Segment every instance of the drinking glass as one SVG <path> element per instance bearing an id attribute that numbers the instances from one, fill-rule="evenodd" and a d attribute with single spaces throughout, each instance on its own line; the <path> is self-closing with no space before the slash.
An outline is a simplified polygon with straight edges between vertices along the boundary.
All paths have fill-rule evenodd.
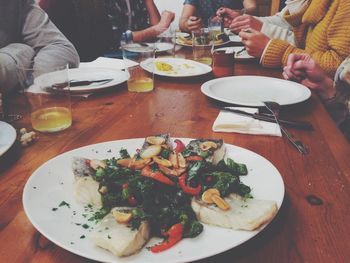
<path id="1" fill-rule="evenodd" d="M 129 92 L 148 92 L 154 90 L 154 65 L 155 51 L 155 47 L 154 43 L 148 43 L 142 50 L 141 52 L 136 52 L 130 51 L 124 47 L 122 47 L 123 51 L 123 59 L 126 66 L 126 72 L 128 79 L 127 84 Z"/>
<path id="2" fill-rule="evenodd" d="M 235 53 L 233 49 L 227 48 L 226 49 L 222 49 L 216 50 L 213 51 L 213 66 L 212 64 L 213 71 L 213 75 L 216 77 L 222 77 L 231 76 L 233 75 L 234 67 L 234 63 Z"/>
<path id="3" fill-rule="evenodd" d="M 204 64 L 211 65 L 212 61 L 212 47 L 213 43 L 212 38 L 210 32 L 208 28 L 202 28 L 191 32 L 192 33 L 193 45 L 192 44 L 193 50 L 193 57 L 195 61 L 199 62 Z"/>
<path id="4" fill-rule="evenodd" d="M 219 17 L 210 17 L 208 21 L 208 28 L 211 35 L 211 37 L 213 41 L 218 40 L 218 36 L 224 31 L 223 24 Z"/>
<path id="5" fill-rule="evenodd" d="M 50 133 L 64 130 L 68 128 L 72 125 L 71 100 L 70 95 L 68 72 L 68 65 L 54 68 L 49 72 L 42 70 L 37 70 L 33 68 L 23 68 L 19 67 L 18 70 L 19 79 L 24 90 L 24 93 L 30 105 L 31 121 L 33 129 L 34 129 L 40 132 L 46 132 Z"/>
<path id="6" fill-rule="evenodd" d="M 163 57 L 175 57 L 175 50 L 176 44 L 175 46 L 176 40 L 175 42 L 176 37 L 175 30 L 174 26 L 171 24 L 168 29 L 161 33 L 157 35 L 157 40 L 155 44 L 155 54 L 156 58 Z"/>

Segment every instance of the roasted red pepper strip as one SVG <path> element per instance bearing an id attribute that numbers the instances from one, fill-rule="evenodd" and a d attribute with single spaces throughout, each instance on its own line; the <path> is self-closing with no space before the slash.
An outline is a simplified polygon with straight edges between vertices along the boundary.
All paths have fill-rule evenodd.
<path id="1" fill-rule="evenodd" d="M 185 172 L 183 175 L 179 177 L 179 185 L 182 190 L 186 193 L 190 195 L 194 195 L 194 196 L 199 194 L 201 190 L 201 186 L 200 184 L 196 187 L 191 187 L 186 185 L 186 181 L 187 175 Z"/>
<path id="2" fill-rule="evenodd" d="M 194 155 L 196 156 L 189 156 L 185 158 L 187 162 L 188 161 L 200 161 L 204 159 L 200 156 Z"/>
<path id="3" fill-rule="evenodd" d="M 182 239 L 183 233 L 183 225 L 180 223 L 178 223 L 169 228 L 171 229 L 169 229 L 165 234 L 167 237 L 167 239 L 160 243 L 150 248 L 151 252 L 156 253 L 157 253 L 161 252 L 170 248 L 180 241 Z"/>
<path id="4" fill-rule="evenodd" d="M 169 185 L 175 185 L 175 183 L 159 171 L 152 171 L 151 167 L 148 165 L 141 170 L 141 175 L 147 177 L 151 178 L 162 183 Z"/>
<path id="5" fill-rule="evenodd" d="M 185 150 L 186 146 L 185 145 L 181 140 L 177 139 L 175 139 L 174 142 L 176 143 L 175 152 L 180 153 Z"/>

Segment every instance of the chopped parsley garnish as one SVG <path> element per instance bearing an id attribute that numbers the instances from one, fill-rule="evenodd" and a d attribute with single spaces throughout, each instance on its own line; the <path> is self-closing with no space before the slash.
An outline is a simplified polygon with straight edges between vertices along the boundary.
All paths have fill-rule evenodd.
<path id="1" fill-rule="evenodd" d="M 88 229 L 90 226 L 86 224 L 84 224 L 81 226 L 85 229 Z"/>
<path id="2" fill-rule="evenodd" d="M 81 238 L 79 239 L 84 239 L 85 237 L 85 235 L 83 235 L 79 237 Z"/>
<path id="3" fill-rule="evenodd" d="M 70 208 L 70 204 L 64 201 L 62 201 L 59 205 L 59 207 L 66 206 L 69 208 Z"/>

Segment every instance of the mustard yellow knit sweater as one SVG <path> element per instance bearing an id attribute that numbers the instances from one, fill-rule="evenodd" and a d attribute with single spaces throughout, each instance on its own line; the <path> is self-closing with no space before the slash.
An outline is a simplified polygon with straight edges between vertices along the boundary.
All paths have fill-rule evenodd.
<path id="1" fill-rule="evenodd" d="M 268 67 L 280 67 L 286 64 L 288 55 L 292 53 L 307 53 L 311 55 L 332 78 L 338 67 L 345 58 L 350 55 L 350 0 L 311 0 L 305 8 L 296 14 L 291 15 L 287 12 L 284 17 L 293 28 L 297 47 L 293 46 L 287 42 L 282 40 L 274 39 L 270 41 L 261 60 L 262 65 Z"/>

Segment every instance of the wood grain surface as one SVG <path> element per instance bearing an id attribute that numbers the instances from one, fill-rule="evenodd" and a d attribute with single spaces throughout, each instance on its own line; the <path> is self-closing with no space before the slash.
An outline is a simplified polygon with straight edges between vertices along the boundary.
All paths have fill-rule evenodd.
<path id="1" fill-rule="evenodd" d="M 204 96 L 200 91 L 201 84 L 213 77 L 210 75 L 194 79 L 176 79 L 156 78 L 155 91 L 148 93 L 129 93 L 124 84 L 109 91 L 94 95 L 86 99 L 74 99 L 72 108 L 74 120 L 72 127 L 65 131 L 52 134 L 40 134 L 39 140 L 28 148 L 22 148 L 17 144 L 0 159 L 0 262 L 92 262 L 84 258 L 75 255 L 55 245 L 46 239 L 31 225 L 24 212 L 22 204 L 22 194 L 24 185 L 34 170 L 44 163 L 57 155 L 78 147 L 106 141 L 142 137 L 153 134 L 170 133 L 172 137 L 213 138 L 222 138 L 227 143 L 234 144 L 256 152 L 271 161 L 281 173 L 286 187 L 286 195 L 280 211 L 272 223 L 253 239 L 229 251 L 201 261 L 202 262 L 350 262 L 349 241 L 350 218 L 349 205 L 350 148 L 348 143 L 328 115 L 318 97 L 313 95 L 307 102 L 282 108 L 281 115 L 291 119 L 308 121 L 312 123 L 316 130 L 310 132 L 290 130 L 308 146 L 310 153 L 304 156 L 300 155 L 285 138 L 246 135 L 231 133 L 214 133 L 210 127 L 220 111 L 215 107 L 216 103 Z M 261 68 L 255 60 L 249 63 L 235 63 L 234 75 L 253 75 L 281 77 L 281 70 Z M 28 111 L 21 96 L 13 97 L 13 109 L 24 113 L 24 119 L 13 124 L 17 128 L 25 127 L 31 129 Z M 186 51 L 181 52 L 186 56 Z"/>

